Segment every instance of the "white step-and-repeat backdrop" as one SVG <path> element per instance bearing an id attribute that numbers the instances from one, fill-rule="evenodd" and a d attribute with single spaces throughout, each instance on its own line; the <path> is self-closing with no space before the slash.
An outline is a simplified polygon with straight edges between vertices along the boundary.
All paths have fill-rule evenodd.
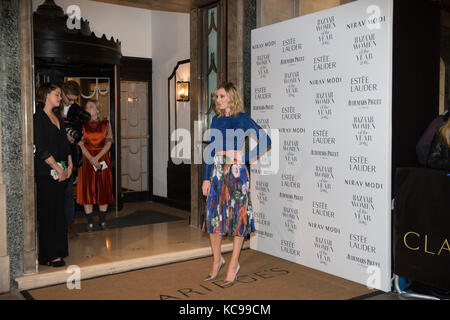
<path id="1" fill-rule="evenodd" d="M 392 2 L 388 0 L 361 0 L 344 5 L 257 29 L 252 31 L 252 81 L 251 116 L 272 136 L 274 147 L 252 169 L 251 185 L 256 233 L 251 239 L 251 248 L 375 288 L 390 292 L 391 260 L 391 127 L 392 47 Z"/>

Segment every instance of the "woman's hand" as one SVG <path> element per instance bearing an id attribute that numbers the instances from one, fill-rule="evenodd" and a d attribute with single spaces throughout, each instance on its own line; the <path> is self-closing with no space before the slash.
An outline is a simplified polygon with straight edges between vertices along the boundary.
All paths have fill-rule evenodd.
<path id="1" fill-rule="evenodd" d="M 91 162 L 92 165 L 98 170 L 100 170 L 102 167 L 100 163 L 94 158 Z"/>
<path id="2" fill-rule="evenodd" d="M 73 165 L 69 165 L 67 169 L 67 178 L 70 178 L 73 172 Z"/>
<path id="3" fill-rule="evenodd" d="M 67 179 L 69 177 L 66 174 L 65 170 L 64 170 L 60 167 L 58 165 L 58 168 L 56 170 L 58 174 L 58 182 L 61 182 Z"/>
<path id="4" fill-rule="evenodd" d="M 211 183 L 209 180 L 204 180 L 202 184 L 202 191 L 203 195 L 207 197 L 210 191 Z"/>
<path id="5" fill-rule="evenodd" d="M 243 159 L 243 155 L 241 151 L 239 150 L 227 150 L 226 152 L 226 156 L 229 158 L 233 159 L 239 164 L 243 164 L 242 157 Z"/>

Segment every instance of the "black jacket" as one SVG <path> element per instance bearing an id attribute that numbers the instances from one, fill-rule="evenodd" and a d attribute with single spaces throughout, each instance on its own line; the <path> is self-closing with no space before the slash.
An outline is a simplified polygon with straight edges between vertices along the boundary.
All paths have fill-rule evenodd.
<path id="1" fill-rule="evenodd" d="M 44 161 L 52 155 L 57 162 L 66 161 L 68 164 L 68 157 L 70 153 L 70 147 L 65 128 L 64 121 L 57 115 L 60 125 L 60 130 L 55 126 L 44 111 L 42 106 L 38 106 L 33 117 L 35 154 L 34 153 L 35 167 L 35 177 L 41 176 L 50 178 L 50 172 L 52 168 Z"/>

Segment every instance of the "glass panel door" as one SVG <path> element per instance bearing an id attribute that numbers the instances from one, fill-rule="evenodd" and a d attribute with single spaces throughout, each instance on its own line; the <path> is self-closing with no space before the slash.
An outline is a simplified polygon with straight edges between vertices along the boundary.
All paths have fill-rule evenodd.
<path id="1" fill-rule="evenodd" d="M 148 129 L 149 125 L 148 110 L 149 101 L 148 100 L 148 83 L 136 81 L 121 81 L 120 87 L 121 89 L 121 169 L 121 182 L 122 192 L 126 198 L 128 194 L 138 192 L 149 192 L 149 169 L 148 165 L 149 161 L 149 134 Z"/>

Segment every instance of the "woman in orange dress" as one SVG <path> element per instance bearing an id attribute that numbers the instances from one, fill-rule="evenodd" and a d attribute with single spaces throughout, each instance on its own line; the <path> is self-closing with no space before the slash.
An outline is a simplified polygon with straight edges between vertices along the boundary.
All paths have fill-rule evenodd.
<path id="1" fill-rule="evenodd" d="M 83 124 L 83 138 L 78 144 L 82 150 L 83 156 L 82 165 L 79 170 L 79 176 L 77 184 L 77 203 L 84 206 L 85 213 L 88 220 L 88 231 L 92 232 L 94 227 L 92 214 L 93 210 L 93 205 L 99 205 L 99 227 L 104 230 L 106 226 L 105 220 L 108 204 L 113 204 L 112 177 L 112 169 L 109 151 L 113 141 L 111 126 L 109 120 L 100 120 L 99 103 L 97 100 L 89 100 L 85 106 L 85 111 L 89 112 L 92 120 Z"/>

